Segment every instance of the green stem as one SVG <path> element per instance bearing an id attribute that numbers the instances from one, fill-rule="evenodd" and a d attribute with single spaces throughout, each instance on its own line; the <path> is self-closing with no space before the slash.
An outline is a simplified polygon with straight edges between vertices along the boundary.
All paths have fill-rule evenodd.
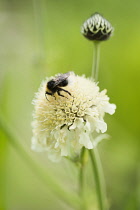
<path id="1" fill-rule="evenodd" d="M 84 172 L 86 160 L 86 150 L 84 146 L 81 151 L 80 161 L 80 165 L 79 178 L 79 194 L 81 198 L 81 210 L 85 210 L 87 209 L 86 204 L 84 190 Z"/>
<path id="2" fill-rule="evenodd" d="M 92 73 L 92 78 L 94 78 L 97 83 L 98 80 L 98 73 L 99 65 L 100 51 L 100 43 L 98 41 L 94 41 L 94 51 L 93 58 Z"/>
<path id="3" fill-rule="evenodd" d="M 79 194 L 82 195 L 83 195 L 83 183 L 84 179 L 83 181 L 84 169 L 84 159 L 85 151 L 85 147 L 83 147 L 81 151 L 80 164 L 81 162 L 80 166 L 79 179 Z"/>
<path id="4" fill-rule="evenodd" d="M 46 188 L 50 187 L 51 190 L 62 200 L 66 203 L 72 206 L 77 209 L 79 208 L 79 203 L 80 203 L 79 199 L 75 194 L 74 196 L 64 190 L 48 173 L 49 172 L 44 171 L 32 158 L 19 142 L 18 138 L 16 137 L 14 132 L 13 131 L 13 130 L 5 120 L 0 111 L 0 127 L 7 137 L 7 139 L 11 145 L 21 157 L 25 162 L 28 166 L 28 167 L 34 171 L 34 175 L 35 174 L 39 176 L 41 181 L 48 187 Z"/>
<path id="5" fill-rule="evenodd" d="M 83 194 L 83 166 L 80 166 L 79 177 L 79 193 L 81 197 Z"/>
<path id="6" fill-rule="evenodd" d="M 96 188 L 98 201 L 99 210 L 104 210 L 106 209 L 105 204 L 105 198 L 106 200 L 105 191 L 105 184 L 104 179 L 103 172 L 100 159 L 97 148 L 96 147 L 92 150 L 94 151 L 90 150 L 89 149 L 89 154 L 91 159 L 93 172 L 95 181 Z M 100 43 L 98 41 L 94 41 L 94 55 L 93 59 L 92 74 L 92 78 L 95 79 L 96 83 L 98 80 L 99 67 L 100 49 Z"/>
<path id="7" fill-rule="evenodd" d="M 97 193 L 98 201 L 99 210 L 103 210 L 107 209 L 105 207 L 105 185 L 103 175 L 103 173 L 100 160 L 97 148 L 92 149 L 94 150 L 89 150 L 89 154 L 91 159 L 93 172 L 95 181 L 96 189 Z"/>

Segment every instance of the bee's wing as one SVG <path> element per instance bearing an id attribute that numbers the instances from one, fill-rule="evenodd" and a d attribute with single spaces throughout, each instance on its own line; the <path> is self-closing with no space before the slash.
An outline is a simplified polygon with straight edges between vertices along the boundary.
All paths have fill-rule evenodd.
<path id="1" fill-rule="evenodd" d="M 58 86 L 59 84 L 65 80 L 70 76 L 70 72 L 66 72 L 68 73 L 62 74 L 58 76 L 54 79 L 55 83 L 54 87 Z"/>

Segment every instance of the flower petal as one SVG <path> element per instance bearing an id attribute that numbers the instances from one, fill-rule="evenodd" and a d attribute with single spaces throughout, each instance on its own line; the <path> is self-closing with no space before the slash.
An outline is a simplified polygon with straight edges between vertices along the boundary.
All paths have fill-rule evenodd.
<path id="1" fill-rule="evenodd" d="M 86 147 L 88 149 L 92 149 L 93 147 L 93 145 L 90 139 L 89 135 L 84 132 L 80 135 L 79 143 Z"/>

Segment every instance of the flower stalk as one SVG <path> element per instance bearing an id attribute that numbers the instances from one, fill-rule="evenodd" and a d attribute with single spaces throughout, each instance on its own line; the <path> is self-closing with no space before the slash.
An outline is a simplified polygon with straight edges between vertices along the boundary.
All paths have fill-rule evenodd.
<path id="1" fill-rule="evenodd" d="M 84 174 L 86 162 L 87 162 L 86 149 L 84 146 L 81 151 L 80 159 L 80 163 L 79 178 L 79 193 L 81 200 L 81 210 L 86 210 L 87 208 L 85 200 L 84 187 Z"/>
<path id="2" fill-rule="evenodd" d="M 96 147 L 92 150 L 89 150 L 89 155 L 91 160 L 93 173 L 94 174 L 94 178 L 96 187 L 98 202 L 99 210 L 106 210 L 105 203 L 105 185 L 104 181 L 102 168 L 98 152 L 97 148 Z"/>
<path id="3" fill-rule="evenodd" d="M 81 151 L 80 164 L 81 162 L 80 166 L 79 179 L 79 193 L 82 197 L 83 195 L 84 179 L 83 180 L 84 173 L 84 169 L 85 163 L 84 158 L 85 160 L 85 154 L 86 150 L 84 146 Z"/>
<path id="4" fill-rule="evenodd" d="M 92 72 L 92 78 L 96 79 L 94 80 L 97 81 L 98 81 L 98 76 L 99 66 L 100 52 L 100 45 L 99 41 L 94 41 L 94 50 L 93 57 Z"/>

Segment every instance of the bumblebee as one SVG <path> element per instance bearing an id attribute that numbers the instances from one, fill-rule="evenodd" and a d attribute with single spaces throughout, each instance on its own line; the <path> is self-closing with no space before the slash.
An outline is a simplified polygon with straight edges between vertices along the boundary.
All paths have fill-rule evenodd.
<path id="1" fill-rule="evenodd" d="M 71 96 L 71 93 L 68 91 L 62 88 L 63 87 L 67 86 L 68 84 L 68 77 L 70 76 L 70 72 L 68 72 L 64 74 L 61 74 L 55 78 L 49 81 L 46 86 L 45 96 L 48 101 L 47 96 L 48 95 L 50 95 L 55 97 L 54 95 L 56 92 L 59 96 L 64 97 L 66 97 L 60 93 L 63 91 L 67 93 Z"/>

